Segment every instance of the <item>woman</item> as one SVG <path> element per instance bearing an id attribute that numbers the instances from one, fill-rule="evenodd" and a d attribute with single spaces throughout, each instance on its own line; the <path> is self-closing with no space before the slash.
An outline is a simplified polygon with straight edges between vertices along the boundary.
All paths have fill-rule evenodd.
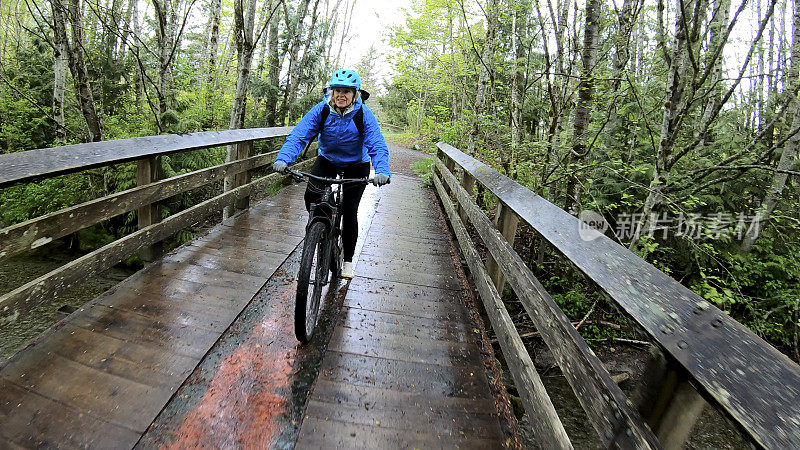
<path id="1" fill-rule="evenodd" d="M 291 164 L 310 141 L 319 133 L 319 155 L 311 171 L 315 176 L 334 177 L 339 173 L 345 178 L 364 178 L 370 175 L 370 160 L 375 170 L 374 182 L 380 186 L 388 183 L 391 177 L 388 154 L 388 149 L 376 118 L 372 112 L 362 101 L 370 95 L 361 89 L 361 82 L 359 74 L 352 70 L 339 70 L 334 72 L 324 93 L 324 99 L 309 111 L 287 137 L 273 165 L 275 172 L 283 172 Z M 359 203 L 365 189 L 364 185 L 349 184 L 343 187 L 342 234 L 344 263 L 342 269 L 342 278 L 352 278 L 354 273 L 353 259 L 358 233 L 357 212 Z M 309 180 L 305 194 L 305 202 L 308 210 L 311 203 L 319 201 L 324 186 L 320 182 Z"/>

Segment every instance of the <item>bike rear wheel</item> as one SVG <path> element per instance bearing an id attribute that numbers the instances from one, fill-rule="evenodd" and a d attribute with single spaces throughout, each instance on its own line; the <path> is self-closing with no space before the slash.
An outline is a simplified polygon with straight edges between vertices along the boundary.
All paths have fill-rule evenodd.
<path id="1" fill-rule="evenodd" d="M 312 338 L 317 319 L 324 282 L 327 275 L 329 252 L 326 236 L 327 228 L 323 222 L 314 222 L 306 234 L 297 281 L 295 312 L 295 335 L 300 342 L 307 343 Z"/>

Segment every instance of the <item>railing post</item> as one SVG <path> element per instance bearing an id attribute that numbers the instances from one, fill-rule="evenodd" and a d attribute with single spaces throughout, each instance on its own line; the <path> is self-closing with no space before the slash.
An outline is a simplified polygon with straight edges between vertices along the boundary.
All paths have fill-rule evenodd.
<path id="1" fill-rule="evenodd" d="M 245 141 L 237 144 L 237 159 L 240 160 L 251 157 L 253 153 L 253 141 Z M 249 183 L 251 180 L 251 171 L 245 171 L 236 175 L 235 184 L 235 188 Z M 245 210 L 249 208 L 249 196 L 237 201 L 235 207 L 239 210 Z"/>
<path id="2" fill-rule="evenodd" d="M 683 448 L 686 441 L 689 437 L 706 404 L 705 400 L 700 396 L 691 384 L 686 381 L 681 381 L 677 385 L 661 418 L 660 422 L 655 430 L 658 438 L 665 450 L 678 449 Z"/>
<path id="3" fill-rule="evenodd" d="M 137 161 L 137 185 L 142 186 L 159 180 L 160 176 L 160 156 L 143 159 Z M 160 214 L 157 203 L 144 205 L 137 210 L 138 228 L 141 229 L 156 223 L 160 222 Z M 161 252 L 161 244 L 157 243 L 150 246 L 146 246 L 140 250 L 139 255 L 143 262 L 148 263 L 153 261 L 159 257 Z"/>
<path id="4" fill-rule="evenodd" d="M 681 449 L 689 437 L 693 428 L 707 403 L 687 380 L 683 372 L 674 361 L 668 361 L 662 351 L 653 345 L 644 376 L 644 384 L 640 387 L 638 395 L 639 409 L 658 438 L 664 449 Z"/>
<path id="5" fill-rule="evenodd" d="M 505 206 L 502 202 L 498 202 L 497 211 L 495 215 L 494 224 L 506 241 L 513 245 L 519 220 L 518 216 L 514 213 L 512 209 Z M 505 283 L 505 278 L 499 266 L 491 255 L 487 255 L 486 265 L 487 270 L 498 292 L 502 295 Z"/>
<path id="6" fill-rule="evenodd" d="M 449 171 L 455 175 L 455 162 L 450 158 L 446 156 L 445 156 L 444 162 Z"/>
<path id="7" fill-rule="evenodd" d="M 475 183 L 475 178 L 465 170 L 463 174 L 461 183 L 464 188 L 471 197 L 473 196 L 473 191 Z M 468 223 L 468 218 L 466 213 L 463 207 L 459 203 L 458 210 L 458 214 L 464 224 Z"/>

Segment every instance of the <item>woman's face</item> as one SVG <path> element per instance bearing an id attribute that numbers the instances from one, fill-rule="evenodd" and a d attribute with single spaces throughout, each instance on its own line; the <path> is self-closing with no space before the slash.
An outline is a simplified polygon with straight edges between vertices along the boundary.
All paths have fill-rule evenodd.
<path id="1" fill-rule="evenodd" d="M 333 97 L 335 105 L 339 108 L 345 108 L 349 106 L 352 102 L 355 94 L 353 89 L 347 88 L 333 87 Z"/>

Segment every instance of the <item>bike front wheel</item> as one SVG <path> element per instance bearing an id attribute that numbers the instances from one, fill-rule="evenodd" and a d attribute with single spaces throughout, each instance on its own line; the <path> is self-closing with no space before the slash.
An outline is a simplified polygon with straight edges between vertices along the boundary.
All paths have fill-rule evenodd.
<path id="1" fill-rule="evenodd" d="M 323 222 L 317 222 L 312 224 L 306 234 L 297 281 L 295 312 L 295 335 L 300 342 L 307 343 L 312 338 L 319 310 L 321 296 L 328 270 L 328 241 L 326 237 L 327 228 Z"/>

